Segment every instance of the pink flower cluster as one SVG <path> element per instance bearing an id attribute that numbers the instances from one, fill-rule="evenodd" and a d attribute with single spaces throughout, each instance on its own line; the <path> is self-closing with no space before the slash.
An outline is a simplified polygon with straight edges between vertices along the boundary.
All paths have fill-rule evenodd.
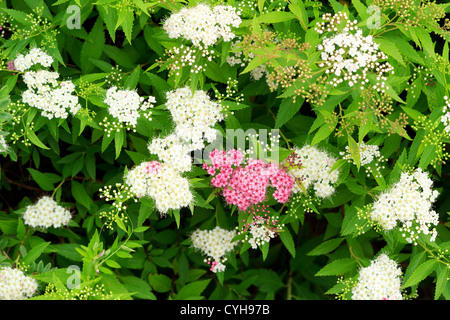
<path id="1" fill-rule="evenodd" d="M 276 188 L 272 195 L 278 202 L 283 203 L 288 202 L 294 182 L 293 178 L 283 169 L 279 169 L 275 164 L 267 164 L 260 160 L 250 158 L 245 165 L 243 152 L 233 149 L 227 152 L 216 149 L 210 153 L 209 157 L 213 163 L 209 166 L 206 162 L 203 166 L 212 177 L 211 181 L 212 185 L 218 188 L 223 188 L 222 193 L 227 203 L 238 206 L 239 210 L 245 211 L 251 205 L 263 202 L 266 198 L 267 187 L 271 187 Z"/>

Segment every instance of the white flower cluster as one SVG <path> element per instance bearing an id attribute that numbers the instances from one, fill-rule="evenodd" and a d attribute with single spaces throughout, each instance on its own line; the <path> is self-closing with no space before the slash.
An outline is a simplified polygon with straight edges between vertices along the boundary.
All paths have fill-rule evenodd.
<path id="1" fill-rule="evenodd" d="M 0 269 L 0 300 L 22 300 L 30 298 L 35 292 L 37 290 L 38 284 L 36 280 L 30 277 L 25 275 L 21 270 L 8 267 L 4 267 Z"/>
<path id="2" fill-rule="evenodd" d="M 7 143 L 4 135 L 0 135 L 0 154 L 1 152 L 5 152 L 7 151 L 9 147 Z"/>
<path id="3" fill-rule="evenodd" d="M 130 187 L 130 191 L 139 198 L 146 196 L 151 198 L 155 201 L 155 205 L 160 214 L 164 215 L 171 209 L 176 210 L 187 206 L 192 202 L 193 198 L 188 179 L 181 176 L 180 172 L 176 170 L 167 164 L 154 161 L 144 162 L 130 170 L 126 176 L 126 184 Z"/>
<path id="4" fill-rule="evenodd" d="M 216 272 L 224 271 L 225 267 L 224 262 L 228 259 L 224 256 L 229 252 L 232 251 L 236 245 L 236 243 L 231 241 L 236 234 L 235 230 L 229 231 L 216 226 L 213 230 L 202 230 L 198 229 L 193 232 L 190 238 L 194 247 L 202 252 L 206 257 L 205 262 L 211 265 L 211 271 Z"/>
<path id="5" fill-rule="evenodd" d="M 64 119 L 68 117 L 67 109 L 73 114 L 77 113 L 81 106 L 78 102 L 78 97 L 73 94 L 75 87 L 71 81 L 65 81 L 58 83 L 57 78 L 59 77 L 59 73 L 41 70 L 36 72 L 32 71 L 26 72 L 23 76 L 24 81 L 28 88 L 22 95 L 23 102 L 42 111 L 42 115 L 50 119 L 54 118 L 62 118 Z"/>
<path id="6" fill-rule="evenodd" d="M 23 102 L 27 103 L 31 106 L 42 110 L 42 115 L 50 119 L 54 118 L 67 118 L 68 114 L 67 109 L 73 114 L 77 113 L 81 106 L 78 102 L 78 97 L 74 95 L 75 87 L 71 81 L 63 81 L 58 84 L 59 73 L 45 70 L 34 71 L 28 70 L 34 65 L 39 64 L 45 67 L 50 67 L 53 59 L 40 49 L 34 47 L 26 56 L 20 55 L 14 61 L 16 69 L 24 72 L 23 77 L 24 81 L 28 88 L 22 95 Z"/>
<path id="7" fill-rule="evenodd" d="M 352 290 L 352 300 L 404 300 L 400 289 L 401 287 L 401 278 L 402 272 L 395 261 L 391 260 L 386 254 L 381 254 L 374 260 L 372 260 L 370 266 L 360 269 L 357 285 Z"/>
<path id="8" fill-rule="evenodd" d="M 134 127 L 137 125 L 137 121 L 140 115 L 140 111 L 145 111 L 153 107 L 153 105 L 156 101 L 155 97 L 150 96 L 146 101 L 144 97 L 140 97 L 136 91 L 132 90 L 120 90 L 116 87 L 112 87 L 107 90 L 106 94 L 106 98 L 104 102 L 109 106 L 108 111 L 111 115 L 118 119 L 121 122 L 123 122 L 132 127 Z M 148 112 L 145 116 L 149 116 L 152 112 Z"/>
<path id="9" fill-rule="evenodd" d="M 189 87 L 185 87 L 172 91 L 168 92 L 166 106 L 170 112 L 175 123 L 175 133 L 180 139 L 189 144 L 189 148 L 192 150 L 202 149 L 204 146 L 204 139 L 208 142 L 213 142 L 216 138 L 216 131 L 213 127 L 216 123 L 223 120 L 224 116 L 221 104 L 212 101 L 206 92 L 202 90 L 196 90 L 193 95 Z"/>
<path id="10" fill-rule="evenodd" d="M 23 72 L 30 69 L 33 65 L 39 64 L 42 66 L 47 68 L 50 67 L 53 62 L 53 58 L 47 54 L 39 48 L 32 48 L 28 54 L 26 55 L 19 54 L 14 61 L 14 67 L 19 71 Z"/>
<path id="11" fill-rule="evenodd" d="M 358 143 L 358 147 L 360 159 L 360 163 L 362 167 L 363 166 L 367 164 L 370 164 L 373 160 L 381 157 L 379 149 L 380 148 L 376 145 L 368 145 L 363 141 Z M 350 152 L 350 150 L 349 146 L 344 147 L 346 148 L 345 152 L 340 152 L 340 156 L 341 155 L 343 159 L 350 160 L 354 161 Z"/>
<path id="12" fill-rule="evenodd" d="M 450 136 L 450 99 L 446 96 L 444 96 L 445 104 L 443 108 L 443 112 L 444 114 L 445 115 L 441 116 L 441 122 L 443 122 L 445 129 L 445 130 Z"/>
<path id="13" fill-rule="evenodd" d="M 315 146 L 306 145 L 300 149 L 295 147 L 294 151 L 301 159 L 302 168 L 291 168 L 288 172 L 298 179 L 303 178 L 302 183 L 306 190 L 312 185 L 316 196 L 320 198 L 325 198 L 333 194 L 335 190 L 333 184 L 337 182 L 339 175 L 339 171 L 338 169 L 331 171 L 331 169 L 337 160 L 324 151 L 321 151 Z M 295 183 L 293 187 L 293 192 L 298 193 L 302 189 Z"/>
<path id="14" fill-rule="evenodd" d="M 252 226 L 252 228 L 250 228 L 250 234 L 253 236 L 248 241 L 252 248 L 255 249 L 259 246 L 264 244 L 265 243 L 270 241 L 270 239 L 275 238 L 278 234 L 275 230 L 271 230 L 266 226 L 262 224 L 258 225 L 260 226 Z"/>
<path id="15" fill-rule="evenodd" d="M 217 5 L 211 9 L 209 5 L 204 4 L 200 4 L 194 7 L 184 7 L 178 12 L 172 14 L 169 18 L 165 20 L 163 27 L 168 34 L 170 38 L 177 38 L 182 37 L 190 41 L 196 46 L 201 46 L 203 45 L 207 47 L 213 45 L 221 38 L 225 41 L 229 41 L 235 37 L 231 27 L 237 28 L 242 21 L 239 14 L 233 6 Z"/>
<path id="16" fill-rule="evenodd" d="M 24 222 L 32 227 L 37 228 L 45 228 L 52 227 L 57 228 L 68 224 L 71 218 L 71 214 L 70 211 L 57 204 L 57 202 L 48 196 L 43 196 L 37 203 L 33 205 L 29 205 L 23 215 Z"/>
<path id="17" fill-rule="evenodd" d="M 373 41 L 373 36 L 363 36 L 363 31 L 356 26 L 357 21 L 349 21 L 346 12 L 340 12 L 333 16 L 328 13 L 321 16 L 325 21 L 317 23 L 316 31 L 321 34 L 325 32 L 337 33 L 329 37 L 325 37 L 322 42 L 317 48 L 322 51 L 321 57 L 324 62 L 319 65 L 321 67 L 327 67 L 326 72 L 335 75 L 330 84 L 336 86 L 345 81 L 351 87 L 359 83 L 361 86 L 369 82 L 368 73 L 374 70 L 377 75 L 377 84 L 373 86 L 379 91 L 383 92 L 389 88 L 384 84 L 387 79 L 385 75 L 390 72 L 394 73 L 393 68 L 388 62 L 379 62 L 388 58 L 383 52 L 379 50 L 379 45 Z M 345 22 L 345 26 L 339 33 L 341 22 Z"/>
<path id="18" fill-rule="evenodd" d="M 154 138 L 148 146 L 148 148 L 151 154 L 158 155 L 159 159 L 176 170 L 180 172 L 186 172 L 191 170 L 192 160 L 191 156 L 189 154 L 191 150 L 188 145 L 181 141 L 177 135 L 173 133 L 163 138 Z"/>
<path id="19" fill-rule="evenodd" d="M 432 209 L 432 205 L 435 201 L 439 193 L 435 190 L 432 190 L 433 181 L 429 178 L 427 173 L 418 168 L 411 174 L 407 172 L 402 173 L 399 181 L 387 192 L 381 194 L 374 204 L 370 213 L 370 218 L 385 230 L 392 230 L 400 221 L 403 235 L 409 243 L 416 243 L 420 233 L 427 234 L 431 234 L 431 241 L 434 241 L 437 235 L 436 228 L 431 228 L 439 223 L 439 215 Z"/>

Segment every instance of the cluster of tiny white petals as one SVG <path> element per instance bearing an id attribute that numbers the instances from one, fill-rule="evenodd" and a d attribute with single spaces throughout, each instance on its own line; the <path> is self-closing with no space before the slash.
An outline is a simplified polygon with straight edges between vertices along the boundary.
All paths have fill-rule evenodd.
<path id="1" fill-rule="evenodd" d="M 58 73 L 45 70 L 40 70 L 38 71 L 28 71 L 23 74 L 24 81 L 28 88 L 27 90 L 22 93 L 22 98 L 23 102 L 42 111 L 42 115 L 50 119 L 54 118 L 62 118 L 64 119 L 68 117 L 68 110 L 73 114 L 77 113 L 81 106 L 78 102 L 78 97 L 73 94 L 75 90 L 75 85 L 69 80 L 58 83 L 57 79 L 59 75 Z"/>
<path id="2" fill-rule="evenodd" d="M 216 138 L 216 131 L 213 127 L 216 123 L 223 120 L 224 116 L 221 104 L 212 101 L 206 92 L 202 90 L 196 90 L 194 95 L 189 87 L 184 87 L 167 93 L 167 97 L 166 108 L 170 111 L 175 124 L 175 134 L 183 141 L 188 144 L 191 150 L 196 150 L 204 148 L 204 139 L 208 142 L 213 142 Z"/>
<path id="3" fill-rule="evenodd" d="M 151 197 L 155 202 L 156 208 L 162 216 L 170 210 L 177 210 L 187 206 L 192 202 L 193 198 L 188 179 L 181 176 L 180 172 L 173 168 L 169 165 L 155 161 L 144 162 L 130 170 L 125 177 L 126 184 L 130 187 L 130 191 L 137 197 Z"/>
<path id="4" fill-rule="evenodd" d="M 357 285 L 352 290 L 352 300 L 404 300 L 400 289 L 401 287 L 401 279 L 402 271 L 395 261 L 391 259 L 385 254 L 381 254 L 374 260 L 372 260 L 370 266 L 360 269 Z"/>
<path id="5" fill-rule="evenodd" d="M 39 64 L 42 66 L 47 68 L 50 67 L 53 62 L 53 58 L 47 54 L 40 48 L 32 48 L 29 53 L 25 55 L 19 54 L 14 61 L 14 67 L 19 71 L 23 72 L 30 69 L 33 66 Z"/>
<path id="6" fill-rule="evenodd" d="M 255 226 L 250 229 L 250 233 L 252 236 L 248 241 L 252 248 L 255 249 L 260 245 L 270 241 L 270 239 L 271 239 L 277 236 L 277 233 L 273 230 L 271 230 L 261 223 L 258 227 L 255 227 Z"/>
<path id="7" fill-rule="evenodd" d="M 379 147 L 376 145 L 368 145 L 363 141 L 358 143 L 359 157 L 360 155 L 360 162 L 361 166 L 363 166 L 370 163 L 375 159 L 380 158 L 380 154 Z M 341 155 L 343 159 L 349 160 L 353 160 L 354 163 L 354 161 L 350 152 L 350 150 L 349 146 L 344 147 L 346 148 L 345 152 L 341 152 L 340 155 Z"/>
<path id="8" fill-rule="evenodd" d="M 130 126 L 134 127 L 137 125 L 137 121 L 140 116 L 140 110 L 145 111 L 148 109 L 153 107 L 153 105 L 156 101 L 155 97 L 150 96 L 147 100 L 143 97 L 140 97 L 138 93 L 134 90 L 121 90 L 116 87 L 112 87 L 107 90 L 106 94 L 106 98 L 104 102 L 109 106 L 108 111 L 109 113 L 120 121 L 125 123 Z"/>
<path id="9" fill-rule="evenodd" d="M 379 50 L 379 45 L 373 41 L 373 36 L 363 36 L 363 31 L 356 26 L 357 20 L 350 21 L 345 12 L 340 12 L 333 16 L 328 13 L 323 15 L 324 22 L 318 22 L 315 30 L 320 34 L 327 32 L 333 35 L 329 37 L 324 37 L 323 42 L 316 47 L 322 52 L 321 57 L 323 61 L 319 66 L 328 68 L 325 73 L 335 74 L 330 83 L 335 86 L 345 81 L 347 85 L 351 87 L 358 84 L 362 87 L 369 82 L 368 73 L 374 71 L 377 76 L 377 82 L 374 88 L 382 92 L 390 88 L 385 83 L 387 73 L 394 73 L 393 68 L 388 62 L 379 62 L 388 58 L 386 54 Z M 340 30 L 340 24 L 345 21 L 345 27 Z"/>
<path id="10" fill-rule="evenodd" d="M 68 114 L 67 109 L 73 114 L 77 113 L 81 106 L 78 102 L 78 97 L 73 94 L 75 90 L 75 85 L 69 80 L 58 83 L 59 73 L 43 70 L 33 71 L 29 69 L 35 65 L 40 65 L 43 67 L 50 67 L 54 59 L 39 48 L 32 48 L 28 54 L 24 55 L 20 55 L 14 60 L 15 68 L 20 71 L 24 71 L 23 79 L 28 88 L 22 95 L 22 101 L 42 111 L 42 115 L 50 119 L 54 118 L 67 118 Z"/>
<path id="11" fill-rule="evenodd" d="M 9 147 L 7 143 L 4 135 L 0 135 L 0 154 L 1 152 L 5 152 L 7 151 Z"/>
<path id="12" fill-rule="evenodd" d="M 295 148 L 294 151 L 300 158 L 301 164 L 301 168 L 291 168 L 288 172 L 296 178 L 301 179 L 303 186 L 307 189 L 311 186 L 313 187 L 315 196 L 321 198 L 325 198 L 331 196 L 335 190 L 334 184 L 336 183 L 339 177 L 339 171 L 338 169 L 330 171 L 337 160 L 326 152 L 320 150 L 314 146 L 306 145 L 301 148 Z M 293 192 L 297 193 L 303 190 L 296 184 L 293 185 Z"/>
<path id="13" fill-rule="evenodd" d="M 45 196 L 38 200 L 36 204 L 27 206 L 26 210 L 23 215 L 24 222 L 32 227 L 37 228 L 46 228 L 51 227 L 58 228 L 67 225 L 71 219 L 71 215 L 70 211 L 61 206 L 57 204 L 58 203 L 49 196 Z"/>
<path id="14" fill-rule="evenodd" d="M 427 173 L 418 168 L 411 174 L 407 172 L 402 173 L 399 181 L 388 191 L 380 195 L 370 211 L 370 218 L 385 230 L 391 230 L 400 222 L 403 235 L 409 243 L 416 243 L 420 233 L 427 234 L 431 234 L 431 241 L 434 241 L 437 235 L 437 230 L 433 227 L 439 223 L 439 215 L 432 209 L 432 205 L 435 201 L 438 195 L 438 191 L 432 189 L 433 181 L 429 178 Z"/>
<path id="15" fill-rule="evenodd" d="M 208 257 L 204 261 L 211 265 L 210 270 L 214 272 L 223 271 L 225 270 L 224 262 L 227 260 L 225 256 L 228 252 L 232 251 L 236 245 L 236 243 L 231 241 L 236 234 L 234 230 L 229 231 L 217 226 L 211 230 L 202 230 L 198 229 L 193 232 L 190 238 L 193 246 Z"/>
<path id="16" fill-rule="evenodd" d="M 450 99 L 447 97 L 449 96 L 444 96 L 445 104 L 443 108 L 443 113 L 444 113 L 441 117 L 441 121 L 444 125 L 444 129 L 450 136 Z"/>
<path id="17" fill-rule="evenodd" d="M 190 149 L 187 144 L 180 140 L 180 138 L 175 134 L 171 134 L 163 138 L 154 138 L 148 146 L 150 153 L 158 156 L 159 160 L 163 161 L 165 164 L 169 165 L 174 169 L 180 172 L 186 172 L 191 170 L 192 163 L 192 159 L 190 155 Z"/>
<path id="18" fill-rule="evenodd" d="M 173 14 L 165 20 L 163 27 L 168 34 L 170 38 L 177 38 L 182 37 L 190 41 L 196 46 L 210 46 L 215 44 L 221 38 L 225 41 L 229 41 L 235 37 L 231 27 L 237 28 L 242 21 L 239 14 L 234 7 L 227 5 L 218 5 L 212 8 L 208 5 L 204 4 L 200 4 L 194 7 L 184 7 L 178 12 Z"/>
<path id="19" fill-rule="evenodd" d="M 37 290 L 38 284 L 36 280 L 30 277 L 25 275 L 21 270 L 9 267 L 2 267 L 0 270 L 0 300 L 23 300 L 32 297 L 36 290 Z"/>

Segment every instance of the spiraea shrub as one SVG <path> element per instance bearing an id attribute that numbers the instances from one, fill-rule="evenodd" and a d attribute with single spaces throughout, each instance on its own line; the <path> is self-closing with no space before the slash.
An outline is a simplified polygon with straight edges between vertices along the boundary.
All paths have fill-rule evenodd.
<path id="1" fill-rule="evenodd" d="M 425 0 L 287 0 L 0 0 L 0 299 L 123 299 L 171 300 L 190 299 L 221 300 L 363 300 L 450 299 L 450 160 L 450 60 L 450 2 Z"/>

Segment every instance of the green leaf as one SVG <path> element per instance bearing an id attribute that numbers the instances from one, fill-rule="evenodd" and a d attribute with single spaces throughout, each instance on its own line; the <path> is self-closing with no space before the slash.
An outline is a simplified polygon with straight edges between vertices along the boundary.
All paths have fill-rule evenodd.
<path id="1" fill-rule="evenodd" d="M 150 285 L 144 280 L 135 276 L 121 276 L 120 279 L 122 282 L 125 288 L 137 298 L 151 300 L 156 300 L 156 296 L 152 293 Z"/>
<path id="2" fill-rule="evenodd" d="M 289 4 L 289 9 L 297 18 L 298 19 L 303 30 L 307 31 L 309 22 L 308 21 L 308 15 L 302 0 L 301 0 L 296 4 Z"/>
<path id="3" fill-rule="evenodd" d="M 279 234 L 280 239 L 286 248 L 295 259 L 296 250 L 295 245 L 295 244 L 292 237 L 291 232 L 286 228 L 284 231 Z"/>
<path id="4" fill-rule="evenodd" d="M 140 76 L 141 69 L 138 65 L 129 76 L 125 82 L 124 87 L 127 89 L 131 90 L 135 89 L 138 83 Z"/>
<path id="5" fill-rule="evenodd" d="M 54 186 L 51 179 L 48 178 L 52 176 L 53 175 L 48 176 L 47 174 L 39 172 L 40 171 L 31 168 L 27 168 L 27 169 L 30 173 L 34 181 L 38 184 L 40 188 L 46 191 L 50 191 L 54 190 Z"/>
<path id="6" fill-rule="evenodd" d="M 106 259 L 108 260 L 105 260 L 105 264 L 112 268 L 121 268 L 121 265 L 115 261 L 110 259 Z"/>
<path id="7" fill-rule="evenodd" d="M 26 134 L 28 138 L 34 145 L 38 147 L 46 150 L 50 150 L 50 148 L 44 145 L 41 141 L 31 129 L 27 126 L 25 128 Z"/>
<path id="8" fill-rule="evenodd" d="M 325 266 L 314 275 L 319 276 L 333 276 L 342 275 L 354 269 L 357 265 L 357 264 L 356 260 L 349 258 L 344 258 L 342 259 L 338 259 L 331 262 Z"/>
<path id="9" fill-rule="evenodd" d="M 358 172 L 361 166 L 361 160 L 360 153 L 358 145 L 354 139 L 352 138 L 350 134 L 346 137 L 348 137 L 348 143 L 349 149 L 351 156 L 357 166 Z"/>
<path id="10" fill-rule="evenodd" d="M 401 65 L 406 66 L 405 62 L 397 46 L 393 42 L 388 39 L 384 38 L 375 38 L 377 39 L 375 41 L 379 44 L 380 50 L 384 52 L 384 53 L 398 61 Z"/>
<path id="11" fill-rule="evenodd" d="M 211 280 L 209 279 L 207 280 L 202 280 L 189 283 L 182 287 L 175 296 L 173 300 L 183 300 L 196 299 L 200 297 L 202 293 L 206 288 Z"/>
<path id="12" fill-rule="evenodd" d="M 448 280 L 449 274 L 449 268 L 445 266 L 440 265 L 439 267 L 439 271 L 437 272 L 437 276 L 435 292 L 434 299 L 436 300 L 440 297 L 444 290 L 449 284 Z"/>
<path id="13" fill-rule="evenodd" d="M 130 45 L 132 42 L 132 34 L 134 22 L 134 11 L 132 10 L 124 10 L 119 13 L 119 21 L 122 12 L 125 12 L 125 18 L 121 24 L 121 26 Z"/>
<path id="14" fill-rule="evenodd" d="M 172 287 L 172 280 L 167 276 L 163 274 L 152 274 L 154 275 L 149 275 L 148 279 L 151 286 L 156 292 L 158 292 L 162 293 L 171 291 Z"/>
<path id="15" fill-rule="evenodd" d="M 115 151 L 116 159 L 119 157 L 123 146 L 125 142 L 125 134 L 124 130 L 119 130 L 121 131 L 117 131 L 116 130 L 114 139 L 115 143 Z"/>
<path id="16" fill-rule="evenodd" d="M 80 183 L 72 179 L 71 184 L 71 188 L 72 194 L 75 200 L 89 210 L 93 204 L 93 200 L 92 199 L 88 194 L 84 186 Z"/>
<path id="17" fill-rule="evenodd" d="M 423 47 L 428 55 L 435 60 L 436 56 L 434 46 L 430 35 L 428 31 L 425 29 L 421 27 L 412 27 L 412 28 L 416 33 Z"/>
<path id="18" fill-rule="evenodd" d="M 25 265 L 29 265 L 34 262 L 36 261 L 36 259 L 40 257 L 40 256 L 50 243 L 51 242 L 45 242 L 44 243 L 40 243 L 40 244 L 35 246 L 30 250 L 27 253 L 21 262 L 25 264 Z"/>
<path id="19" fill-rule="evenodd" d="M 315 248 L 308 253 L 307 255 L 314 256 L 325 255 L 335 250 L 341 244 L 344 239 L 345 238 L 335 238 L 326 241 L 320 244 Z"/>
<path id="20" fill-rule="evenodd" d="M 402 286 L 403 289 L 414 285 L 417 284 L 423 280 L 433 272 L 438 264 L 438 260 L 432 259 L 426 261 L 417 267 L 417 268 Z"/>
<path id="21" fill-rule="evenodd" d="M 105 43 L 105 38 L 103 20 L 98 17 L 92 29 L 84 43 L 81 49 L 80 56 L 80 61 L 83 74 L 89 74 L 93 70 L 95 66 L 89 59 L 100 59 Z"/>
<path id="22" fill-rule="evenodd" d="M 287 98 L 283 99 L 280 105 L 277 115 L 275 126 L 275 128 L 279 128 L 282 126 L 294 116 L 300 109 L 304 101 L 304 98 L 298 100 L 300 101 L 293 102 L 293 98 Z"/>
<path id="23" fill-rule="evenodd" d="M 331 124 L 326 123 L 322 125 L 313 138 L 311 144 L 313 146 L 317 144 L 321 141 L 329 137 L 330 135 L 334 130 L 337 124 L 337 121 L 333 121 L 333 123 Z"/>

